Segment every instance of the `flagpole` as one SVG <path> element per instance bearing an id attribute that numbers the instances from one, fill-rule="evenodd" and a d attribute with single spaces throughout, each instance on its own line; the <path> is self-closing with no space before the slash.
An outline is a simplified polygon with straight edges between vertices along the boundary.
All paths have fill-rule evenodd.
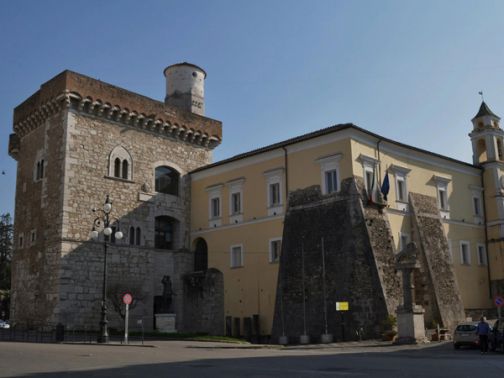
<path id="1" fill-rule="evenodd" d="M 377 143 L 378 162 L 378 181 L 377 183 L 379 188 L 381 188 L 381 179 L 380 181 L 381 173 L 381 167 L 380 150 L 380 144 L 382 141 L 382 139 L 379 139 Z"/>

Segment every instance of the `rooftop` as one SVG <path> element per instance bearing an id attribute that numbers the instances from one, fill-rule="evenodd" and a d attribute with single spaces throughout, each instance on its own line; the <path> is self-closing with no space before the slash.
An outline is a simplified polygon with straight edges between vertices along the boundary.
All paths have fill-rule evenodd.
<path id="1" fill-rule="evenodd" d="M 496 118 L 500 120 L 500 117 L 499 117 L 494 113 L 491 111 L 487 104 L 483 101 L 481 104 L 481 105 L 478 112 L 473 119 L 473 120 L 480 117 L 485 116 L 491 116 Z"/>
<path id="2" fill-rule="evenodd" d="M 478 168 L 477 166 L 432 152 L 398 142 L 374 133 L 350 123 L 343 124 L 338 124 L 325 128 L 321 129 L 276 143 L 240 154 L 234 156 L 206 166 L 198 168 L 189 173 L 194 173 L 202 171 L 239 160 L 284 147 L 329 134 L 349 129 L 352 129 L 368 135 L 379 140 L 398 146 L 416 151 L 469 167 Z"/>

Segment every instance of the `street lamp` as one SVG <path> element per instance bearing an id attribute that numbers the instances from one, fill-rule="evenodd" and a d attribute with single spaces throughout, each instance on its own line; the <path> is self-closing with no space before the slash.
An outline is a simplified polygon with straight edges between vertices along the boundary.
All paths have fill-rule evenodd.
<path id="1" fill-rule="evenodd" d="M 99 230 L 101 230 L 105 236 L 103 244 L 104 248 L 104 260 L 103 275 L 102 298 L 101 309 L 100 332 L 97 341 L 99 343 L 108 343 L 109 341 L 107 313 L 106 299 L 107 279 L 107 251 L 109 238 L 115 230 L 111 226 L 110 219 L 110 214 L 112 210 L 112 201 L 111 203 L 108 193 L 102 209 L 93 208 L 92 210 L 95 214 L 97 212 L 100 214 L 93 220 L 93 227 L 90 236 L 93 240 L 97 240 L 99 236 Z M 123 238 L 123 233 L 119 230 L 114 233 L 115 239 L 119 240 Z M 112 223 L 117 223 L 119 228 L 119 222 L 117 218 L 112 218 Z"/>

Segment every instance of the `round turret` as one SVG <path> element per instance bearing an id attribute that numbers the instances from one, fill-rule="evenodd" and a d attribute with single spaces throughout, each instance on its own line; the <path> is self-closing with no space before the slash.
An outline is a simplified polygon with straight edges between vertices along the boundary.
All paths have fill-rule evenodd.
<path id="1" fill-rule="evenodd" d="M 199 115 L 204 115 L 204 81 L 206 77 L 206 72 L 201 68 L 193 64 L 185 62 L 168 66 L 164 71 L 166 79 L 166 91 L 165 104 L 172 105 Z"/>

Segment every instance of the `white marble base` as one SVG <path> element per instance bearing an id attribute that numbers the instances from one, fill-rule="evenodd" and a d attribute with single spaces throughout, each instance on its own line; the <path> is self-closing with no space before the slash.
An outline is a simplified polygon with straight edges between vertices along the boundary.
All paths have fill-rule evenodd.
<path id="1" fill-rule="evenodd" d="M 176 314 L 155 314 L 156 320 L 156 329 L 161 332 L 171 333 L 175 333 L 177 332 L 176 327 Z"/>
<path id="2" fill-rule="evenodd" d="M 411 344 L 422 343 L 426 341 L 424 319 L 424 310 L 417 305 L 413 311 L 405 311 L 402 309 L 398 309 L 397 314 L 397 322 L 398 332 L 396 344 Z"/>

